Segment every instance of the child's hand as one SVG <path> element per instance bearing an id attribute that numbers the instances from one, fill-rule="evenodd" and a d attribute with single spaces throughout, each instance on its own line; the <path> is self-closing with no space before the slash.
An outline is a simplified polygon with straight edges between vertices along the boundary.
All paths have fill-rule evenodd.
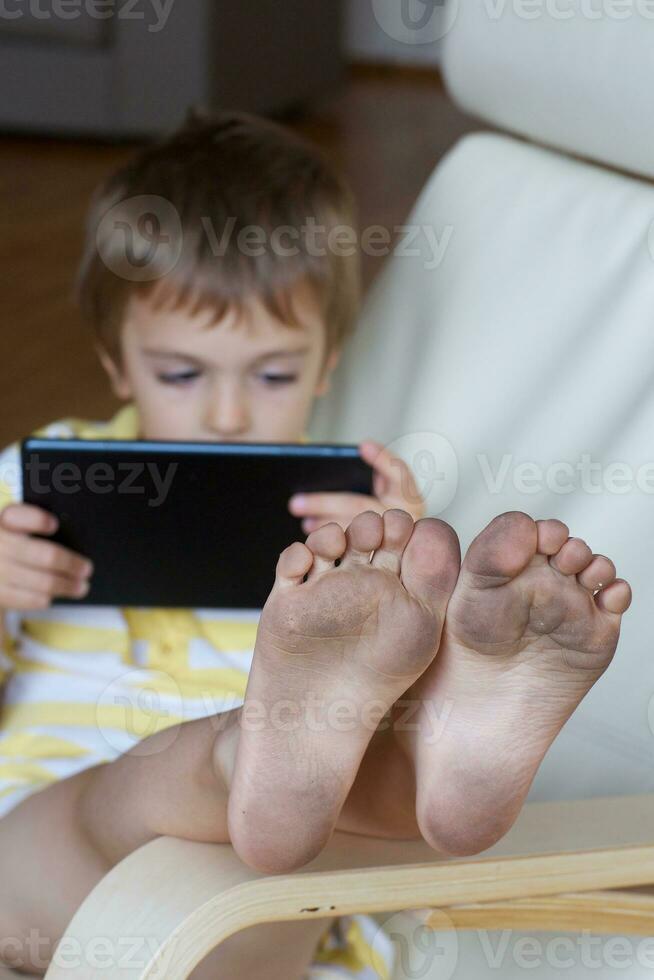
<path id="1" fill-rule="evenodd" d="M 0 610 L 34 610 L 48 608 L 55 597 L 81 598 L 89 591 L 88 579 L 92 572 L 92 564 L 86 559 L 55 543 L 31 538 L 32 534 L 52 534 L 57 530 L 58 522 L 54 516 L 39 508 L 23 503 L 9 505 L 0 514 Z"/>
<path id="2" fill-rule="evenodd" d="M 375 497 L 350 493 L 316 493 L 296 495 L 289 502 L 289 509 L 295 516 L 303 518 L 302 525 L 304 532 L 308 534 L 327 523 L 337 522 L 344 530 L 358 514 L 364 511 L 371 510 L 381 514 L 390 509 L 398 508 L 407 512 L 417 521 L 425 515 L 425 505 L 409 467 L 399 458 L 392 455 L 380 443 L 367 441 L 360 444 L 360 455 L 374 470 L 373 486 Z"/>

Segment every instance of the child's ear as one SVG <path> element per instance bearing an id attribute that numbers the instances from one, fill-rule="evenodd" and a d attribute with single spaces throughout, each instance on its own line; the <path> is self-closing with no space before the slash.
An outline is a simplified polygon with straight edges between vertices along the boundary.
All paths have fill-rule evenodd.
<path id="1" fill-rule="evenodd" d="M 114 357 L 103 346 L 99 344 L 95 346 L 102 365 L 109 378 L 112 389 L 115 395 L 121 400 L 130 400 L 132 396 L 131 386 L 120 365 Z"/>
<path id="2" fill-rule="evenodd" d="M 319 397 L 325 396 L 330 391 L 331 385 L 331 377 L 340 360 L 341 354 L 341 349 L 333 349 L 330 353 L 324 366 L 322 375 L 316 390 L 316 396 Z"/>

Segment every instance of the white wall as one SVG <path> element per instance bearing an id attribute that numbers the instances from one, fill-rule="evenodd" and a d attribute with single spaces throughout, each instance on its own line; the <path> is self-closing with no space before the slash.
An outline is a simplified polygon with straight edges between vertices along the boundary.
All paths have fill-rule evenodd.
<path id="1" fill-rule="evenodd" d="M 408 15 L 418 25 L 423 18 L 428 20 L 423 29 L 406 28 L 400 13 L 403 0 L 347 0 L 347 30 L 348 52 L 351 58 L 359 60 L 404 64 L 438 65 L 440 41 L 434 38 L 438 35 L 438 18 L 443 15 L 440 9 L 431 9 L 434 16 L 430 16 L 430 0 L 406 0 Z"/>

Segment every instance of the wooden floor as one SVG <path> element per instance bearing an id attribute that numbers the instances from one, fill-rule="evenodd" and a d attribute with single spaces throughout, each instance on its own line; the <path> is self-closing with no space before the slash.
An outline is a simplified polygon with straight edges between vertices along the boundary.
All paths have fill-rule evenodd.
<path id="1" fill-rule="evenodd" d="M 0 136 L 0 189 L 4 231 L 0 243 L 3 309 L 0 349 L 3 382 L 0 388 L 0 446 L 57 417 L 73 414 L 91 418 L 106 418 L 115 406 L 96 361 L 91 338 L 75 307 L 71 292 L 81 245 L 84 217 L 89 197 L 98 182 L 133 153 L 137 145 L 119 145 Z M 363 225 L 381 224 L 390 228 L 402 222 L 437 161 L 472 124 L 451 105 L 435 75 L 381 69 L 359 68 L 339 97 L 295 124 L 343 165 L 357 193 Z M 368 258 L 364 269 L 367 284 L 378 271 L 381 259 Z"/>

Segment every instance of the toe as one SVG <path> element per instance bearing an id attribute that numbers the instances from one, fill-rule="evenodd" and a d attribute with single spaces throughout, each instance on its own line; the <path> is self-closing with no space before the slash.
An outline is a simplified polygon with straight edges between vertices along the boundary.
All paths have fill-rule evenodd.
<path id="1" fill-rule="evenodd" d="M 557 570 L 565 575 L 576 575 L 580 573 L 592 562 L 593 554 L 586 542 L 578 538 L 569 538 L 563 545 L 559 551 L 550 559 L 550 564 Z"/>
<path id="2" fill-rule="evenodd" d="M 569 537 L 569 528 L 562 522 L 554 519 L 537 521 L 538 537 L 538 553 L 550 556 L 558 553 Z"/>
<path id="3" fill-rule="evenodd" d="M 367 511 L 354 518 L 346 531 L 347 547 L 342 559 L 343 566 L 350 564 L 369 564 L 372 552 L 378 549 L 382 543 L 384 526 L 382 516 L 372 511 Z"/>
<path id="4" fill-rule="evenodd" d="M 623 580 L 617 580 L 613 583 L 599 592 L 595 598 L 596 603 L 599 608 L 607 612 L 620 615 L 626 612 L 631 604 L 632 598 L 632 593 L 631 588 L 627 582 Z"/>
<path id="5" fill-rule="evenodd" d="M 609 559 L 604 556 L 599 555 L 595 555 L 588 566 L 578 575 L 578 581 L 582 586 L 590 591 L 594 592 L 613 583 L 616 578 L 616 569 L 614 563 Z"/>
<path id="6" fill-rule="evenodd" d="M 519 512 L 509 512 L 496 518 L 473 541 L 464 560 L 463 567 L 466 574 L 474 576 L 474 586 L 482 588 L 486 586 L 490 587 L 503 584 L 518 576 L 535 556 L 538 543 L 538 530 L 535 522 L 526 514 Z"/>
<path id="7" fill-rule="evenodd" d="M 383 516 L 383 537 L 380 547 L 376 550 L 372 560 L 373 566 L 387 569 L 396 574 L 400 573 L 403 552 L 412 535 L 414 527 L 414 522 L 410 515 L 402 510 L 395 509 L 386 511 Z"/>
<path id="8" fill-rule="evenodd" d="M 341 558 L 346 548 L 346 536 L 341 527 L 335 523 L 328 523 L 310 534 L 306 542 L 306 546 L 313 554 L 313 563 L 310 573 L 310 578 L 334 567 L 334 562 Z"/>
<path id="9" fill-rule="evenodd" d="M 283 551 L 277 564 L 276 575 L 276 585 L 284 587 L 301 583 L 312 567 L 314 557 L 310 549 L 300 542 L 296 542 Z"/>
<path id="10" fill-rule="evenodd" d="M 416 523 L 409 541 L 404 550 L 401 567 L 401 576 L 403 585 L 410 594 L 440 615 L 442 624 L 448 603 L 457 581 L 461 565 L 460 544 L 455 531 L 446 523 L 437 519 L 427 518 Z"/>

